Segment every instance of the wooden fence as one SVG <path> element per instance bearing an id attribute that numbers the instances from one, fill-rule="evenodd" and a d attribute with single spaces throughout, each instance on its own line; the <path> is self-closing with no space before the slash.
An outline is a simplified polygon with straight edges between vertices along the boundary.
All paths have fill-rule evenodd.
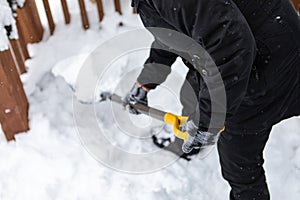
<path id="1" fill-rule="evenodd" d="M 299 14 L 300 12 L 300 0 L 292 0 L 294 4 L 296 9 L 298 12 Z"/>
<path id="2" fill-rule="evenodd" d="M 7 140 L 13 140 L 16 133 L 23 132 L 28 130 L 28 103 L 19 75 L 26 72 L 26 68 L 24 64 L 26 59 L 30 58 L 27 48 L 27 43 L 33 43 L 40 42 L 43 36 L 44 30 L 42 26 L 35 2 L 35 0 L 27 0 L 23 8 L 17 10 L 17 16 L 16 20 L 19 36 L 19 40 L 10 40 L 10 49 L 0 53 L 0 122 Z M 44 9 L 46 14 L 51 35 L 55 32 L 55 25 L 48 0 L 43 0 Z M 78 0 L 78 5 L 79 3 L 83 29 L 88 29 L 90 25 L 85 6 L 85 0 Z M 70 24 L 71 18 L 68 7 L 67 0 L 61 0 L 62 8 L 66 24 Z M 99 21 L 101 22 L 104 16 L 102 0 L 93 0 L 97 5 Z M 122 15 L 120 0 L 114 0 L 115 11 Z M 298 12 L 300 9 L 300 5 L 299 0 L 292 0 Z"/>
<path id="3" fill-rule="evenodd" d="M 78 1 L 80 8 L 81 17 L 82 21 L 82 25 L 84 29 L 88 29 L 90 25 L 89 22 L 88 16 L 86 11 L 85 0 L 78 0 Z M 55 29 L 55 23 L 54 23 L 51 11 L 48 0 L 43 0 L 43 2 L 47 18 L 50 31 L 50 32 L 52 35 Z M 65 23 L 68 24 L 70 23 L 71 18 L 66 0 L 61 0 L 62 8 L 65 20 Z M 102 21 L 104 17 L 104 13 L 102 0 L 93 0 L 91 1 L 95 2 L 98 10 L 98 15 L 100 23 Z M 119 12 L 117 13 L 122 14 L 120 0 L 113 0 L 114 2 L 116 12 Z"/>
<path id="4" fill-rule="evenodd" d="M 27 48 L 27 44 L 39 42 L 42 40 L 44 31 L 36 5 L 35 0 L 26 0 L 23 8 L 17 10 L 16 24 L 18 29 L 19 39 L 17 40 L 10 40 L 10 47 L 7 51 L 0 52 L 0 122 L 4 133 L 7 140 L 13 140 L 15 135 L 20 132 L 24 132 L 29 129 L 28 122 L 28 102 L 19 75 L 26 72 L 26 68 L 24 63 L 26 59 L 30 58 Z M 44 9 L 47 17 L 50 32 L 51 36 L 55 30 L 55 25 L 48 0 L 43 0 Z M 79 3 L 83 29 L 88 29 L 90 26 L 85 6 L 85 0 L 78 0 L 78 5 Z M 67 0 L 61 0 L 61 4 L 66 24 L 69 24 L 71 20 L 71 16 L 68 7 Z M 104 14 L 102 0 L 93 0 L 96 4 L 98 11 L 99 22 L 103 20 Z M 115 10 L 122 15 L 120 0 L 114 0 Z"/>

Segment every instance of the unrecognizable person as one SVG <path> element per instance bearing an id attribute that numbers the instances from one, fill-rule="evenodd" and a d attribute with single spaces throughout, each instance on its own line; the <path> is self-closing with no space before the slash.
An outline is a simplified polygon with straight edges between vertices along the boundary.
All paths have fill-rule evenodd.
<path id="1" fill-rule="evenodd" d="M 189 154 L 197 153 L 206 147 L 217 142 L 223 178 L 228 181 L 232 189 L 230 195 L 230 200 L 248 200 L 253 199 L 266 200 L 270 198 L 263 167 L 263 151 L 273 125 L 284 119 L 300 115 L 300 24 L 299 17 L 289 0 L 144 0 L 133 0 L 132 4 L 137 10 L 146 28 L 163 28 L 179 32 L 191 38 L 205 49 L 212 58 L 220 73 L 224 84 L 226 96 L 225 131 L 219 134 L 223 126 L 210 128 L 210 120 L 213 114 L 211 105 L 212 101 L 208 88 L 203 76 L 207 76 L 206 71 L 201 71 L 190 62 L 185 59 L 183 61 L 189 69 L 181 91 L 182 115 L 189 117 L 183 128 L 190 134 L 188 140 L 184 143 L 178 140 L 170 144 L 186 158 Z M 154 35 L 155 39 L 152 45 L 149 57 L 146 61 L 143 69 L 126 99 L 132 103 L 137 102 L 147 104 L 147 93 L 163 82 L 171 71 L 171 66 L 181 54 L 171 50 L 167 51 L 165 47 L 170 45 Z M 131 107 L 131 113 L 138 114 L 137 110 Z M 165 147 L 156 140 L 154 141 L 158 146 Z M 170 66 L 163 68 L 159 65 Z"/>

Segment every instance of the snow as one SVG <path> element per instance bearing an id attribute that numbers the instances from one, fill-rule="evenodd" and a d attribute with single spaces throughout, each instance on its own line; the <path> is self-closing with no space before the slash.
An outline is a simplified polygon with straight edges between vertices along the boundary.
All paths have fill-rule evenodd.
<path id="1" fill-rule="evenodd" d="M 18 6 L 21 8 L 24 6 L 26 0 L 18 0 L 16 1 Z"/>
<path id="2" fill-rule="evenodd" d="M 9 39 L 18 39 L 18 36 L 15 21 L 13 17 L 11 9 L 9 6 L 7 1 L 5 0 L 0 0 L 0 52 L 3 51 L 7 50 L 9 47 Z M 5 28 L 4 27 L 7 26 L 12 26 L 12 30 L 10 34 L 10 36 L 8 39 L 7 37 Z"/>
<path id="3" fill-rule="evenodd" d="M 9 109 L 5 109 L 4 112 L 6 113 L 10 113 L 12 111 Z"/>
<path id="4" fill-rule="evenodd" d="M 141 27 L 138 16 L 131 14 L 130 0 L 122 1 L 124 16 L 120 17 L 115 11 L 110 0 L 103 1 L 104 5 L 105 17 L 103 22 L 99 24 L 96 6 L 86 0 L 91 27 L 87 32 L 82 29 L 77 1 L 68 1 L 72 17 L 71 24 L 65 26 L 59 0 L 51 0 L 50 2 L 54 17 L 57 26 L 54 35 L 50 37 L 48 29 L 42 42 L 28 47 L 32 58 L 26 62 L 28 73 L 21 76 L 30 104 L 29 114 L 30 120 L 30 132 L 16 135 L 16 141 L 6 142 L 2 132 L 0 136 L 0 200 L 34 200 L 61 199 L 65 200 L 82 199 L 125 199 L 164 200 L 168 199 L 189 200 L 197 199 L 204 200 L 220 200 L 227 199 L 229 188 L 226 182 L 222 179 L 216 148 L 205 160 L 195 159 L 191 162 L 179 160 L 155 172 L 138 174 L 122 173 L 99 163 L 83 144 L 82 136 L 77 131 L 80 125 L 75 123 L 74 116 L 73 92 L 69 85 L 75 86 L 75 80 L 81 65 L 92 51 L 105 41 L 121 33 Z M 287 199 L 292 200 L 300 199 L 300 191 L 299 187 L 300 179 L 300 117 L 287 120 L 274 127 L 265 152 L 265 168 L 273 200 Z M 156 151 L 149 139 L 141 140 L 130 138 L 114 124 L 109 102 L 95 105 L 97 120 L 101 120 L 102 127 L 111 133 L 105 135 L 109 141 L 131 153 L 142 153 Z M 178 59 L 174 67 L 175 73 L 170 76 L 164 86 L 149 94 L 149 104 L 177 113 L 181 110 L 177 99 L 173 98 L 174 94 L 178 94 L 186 70 Z M 140 51 L 133 55 L 129 55 L 114 62 L 112 66 L 120 66 L 124 71 L 124 66 L 131 65 L 137 66 L 143 63 L 147 55 L 147 51 Z M 131 88 L 131 82 L 138 70 L 134 72 L 120 83 L 118 92 L 123 93 Z M 113 68 L 114 76 L 107 76 L 105 80 L 109 82 L 108 89 L 117 80 L 121 80 L 122 74 L 120 68 Z M 152 122 L 146 117 L 137 118 L 130 116 L 133 121 L 160 125 L 159 122 Z M 139 134 L 143 136 L 148 136 L 146 130 L 141 130 Z M 121 110 L 114 114 L 122 116 L 127 113 Z M 90 116 L 83 112 L 82 117 L 90 120 Z M 41 0 L 36 1 L 41 11 Z M 42 17 L 42 23 L 46 26 L 46 19 Z M 120 21 L 124 23 L 123 27 L 117 26 Z M 158 160 L 165 158 L 159 155 Z M 172 92 L 166 89 L 172 87 Z M 171 156 L 165 152 L 164 156 Z"/>

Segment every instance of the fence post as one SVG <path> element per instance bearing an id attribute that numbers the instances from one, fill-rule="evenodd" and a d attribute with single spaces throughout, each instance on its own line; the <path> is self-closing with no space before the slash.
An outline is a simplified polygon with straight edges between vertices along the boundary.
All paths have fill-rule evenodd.
<path id="1" fill-rule="evenodd" d="M 50 34 L 53 35 L 55 29 L 55 25 L 51 11 L 50 7 L 49 2 L 48 0 L 43 0 L 44 7 L 46 14 L 47 18 L 50 31 Z"/>
<path id="2" fill-rule="evenodd" d="M 80 8 L 81 15 L 83 27 L 84 29 L 88 29 L 89 27 L 89 22 L 87 14 L 84 0 L 78 0 Z"/>
<path id="3" fill-rule="evenodd" d="M 100 23 L 102 21 L 104 17 L 104 13 L 102 0 L 96 0 L 98 11 L 99 19 Z"/>
<path id="4" fill-rule="evenodd" d="M 70 22 L 70 17 L 71 19 L 70 15 L 67 2 L 66 0 L 61 0 L 62 7 L 64 15 L 66 25 L 67 24 L 71 23 Z"/>
<path id="5" fill-rule="evenodd" d="M 121 15 L 122 15 L 121 7 L 120 0 L 114 0 L 115 8 L 116 11 Z"/>
<path id="6" fill-rule="evenodd" d="M 17 24 L 18 28 L 21 33 L 20 36 L 21 34 L 22 39 L 24 39 L 25 44 L 39 42 L 42 40 L 43 36 L 43 29 L 39 16 L 35 2 L 35 0 L 26 0 L 23 8 L 17 10 Z"/>
<path id="7" fill-rule="evenodd" d="M 8 141 L 14 139 L 14 135 L 20 132 L 24 132 L 29 129 L 28 122 L 28 103 L 21 81 L 18 73 L 16 67 L 12 54 L 11 49 L 1 52 L 0 53 L 0 94 L 1 92 L 0 99 L 0 120 L 2 128 Z"/>

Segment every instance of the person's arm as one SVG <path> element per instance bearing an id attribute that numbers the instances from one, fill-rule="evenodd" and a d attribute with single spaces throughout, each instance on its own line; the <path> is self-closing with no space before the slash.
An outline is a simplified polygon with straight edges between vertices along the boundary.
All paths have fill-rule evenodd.
<path id="1" fill-rule="evenodd" d="M 171 71 L 171 66 L 176 60 L 178 56 L 177 54 L 169 51 L 165 51 L 164 49 L 169 49 L 164 44 L 160 42 L 158 38 L 157 39 L 154 34 L 155 39 L 151 46 L 150 54 L 144 65 L 143 69 L 137 79 L 138 83 L 144 86 L 149 89 L 155 89 L 159 85 L 164 82 Z M 157 27 L 161 28 L 174 29 L 173 27 L 163 20 L 161 16 L 157 12 L 152 5 L 145 1 L 140 1 L 138 7 L 138 12 L 143 23 L 146 28 L 150 28 Z"/>
<path id="2" fill-rule="evenodd" d="M 212 99 L 211 96 L 212 93 L 222 89 L 217 87 L 209 90 L 207 84 L 215 85 L 213 77 L 203 76 L 204 84 L 201 84 L 201 90 L 199 96 L 199 107 L 197 111 L 189 117 L 197 123 L 196 126 L 202 131 L 207 131 L 210 123 L 212 114 L 222 117 L 224 109 L 226 112 L 226 120 L 230 120 L 230 117 L 234 115 L 238 109 L 246 93 L 251 70 L 255 55 L 255 40 L 248 24 L 242 14 L 237 7 L 232 1 L 212 0 L 203 0 L 199 1 L 193 0 L 187 0 L 183 1 L 173 0 L 164 1 L 158 0 L 151 0 L 162 18 L 178 30 L 192 37 L 197 43 L 202 45 L 212 58 L 220 73 L 225 87 L 226 100 L 224 105 L 217 99 Z M 212 112 L 212 103 L 217 106 L 213 114 Z M 220 130 L 221 124 L 215 126 L 216 130 Z M 205 70 L 210 71 L 209 66 Z"/>
<path id="3" fill-rule="evenodd" d="M 143 85 L 149 89 L 154 89 L 159 85 L 164 82 L 171 71 L 171 66 L 175 61 L 178 56 L 176 54 L 166 51 L 162 50 L 161 43 L 160 45 L 159 41 L 155 40 L 152 44 L 149 57 L 148 58 L 145 63 L 141 72 L 137 79 L 138 82 L 142 85 Z"/>

